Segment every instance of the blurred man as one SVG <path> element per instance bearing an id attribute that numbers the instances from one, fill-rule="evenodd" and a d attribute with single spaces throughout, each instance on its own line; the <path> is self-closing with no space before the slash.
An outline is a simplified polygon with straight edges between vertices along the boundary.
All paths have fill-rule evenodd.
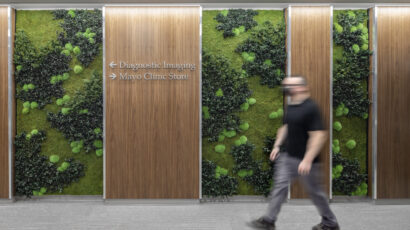
<path id="1" fill-rule="evenodd" d="M 288 186 L 294 179 L 299 177 L 308 191 L 311 199 L 322 217 L 322 222 L 312 228 L 314 230 L 338 230 L 339 228 L 337 220 L 330 208 L 327 200 L 327 196 L 321 188 L 321 172 L 318 155 L 327 138 L 327 133 L 324 129 L 318 106 L 310 97 L 309 89 L 305 78 L 298 76 L 284 79 L 282 83 L 282 89 L 286 95 L 290 96 L 290 102 L 287 107 L 283 122 L 283 126 L 279 128 L 275 142 L 270 157 L 271 161 L 277 161 L 275 172 L 274 188 L 271 194 L 272 197 L 266 214 L 258 219 L 251 222 L 251 226 L 255 228 L 274 230 L 276 221 L 282 204 L 286 199 L 288 194 Z M 279 153 L 280 146 L 285 142 L 287 152 Z"/>

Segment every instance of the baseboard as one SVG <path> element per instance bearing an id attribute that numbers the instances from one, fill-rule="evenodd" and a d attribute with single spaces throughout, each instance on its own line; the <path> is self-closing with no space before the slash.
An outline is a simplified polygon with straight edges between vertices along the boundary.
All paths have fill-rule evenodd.
<path id="1" fill-rule="evenodd" d="M 199 199 L 105 199 L 103 204 L 110 205 L 182 205 L 197 204 L 201 203 Z"/>
<path id="2" fill-rule="evenodd" d="M 43 196 L 33 196 L 30 198 L 28 198 L 24 196 L 16 196 L 15 198 L 16 202 L 102 202 L 103 200 L 101 195 L 45 195 Z"/>
<path id="3" fill-rule="evenodd" d="M 410 205 L 410 199 L 378 199 L 373 202 L 377 205 Z"/>
<path id="4" fill-rule="evenodd" d="M 369 197 L 365 196 L 364 196 L 333 196 L 333 197 L 330 201 L 330 203 L 370 203 L 374 201 Z"/>
<path id="5" fill-rule="evenodd" d="M 235 195 L 237 196 L 225 197 L 204 197 L 201 199 L 201 203 L 211 203 L 230 202 L 238 203 L 247 202 L 253 202 L 251 203 L 258 202 L 266 202 L 270 200 L 270 199 L 271 198 L 258 195 L 253 195 L 255 196 L 249 195 Z"/>
<path id="6" fill-rule="evenodd" d="M 11 199 L 0 199 L 0 205 L 4 204 L 8 204 L 16 202 L 15 201 L 15 199 L 13 198 Z"/>

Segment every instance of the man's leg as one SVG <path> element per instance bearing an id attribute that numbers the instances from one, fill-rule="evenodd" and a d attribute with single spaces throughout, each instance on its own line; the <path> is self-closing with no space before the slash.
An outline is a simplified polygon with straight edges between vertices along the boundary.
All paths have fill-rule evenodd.
<path id="1" fill-rule="evenodd" d="M 271 222 L 275 222 L 279 213 L 282 204 L 286 199 L 288 195 L 288 187 L 290 182 L 295 176 L 291 166 L 290 157 L 285 153 L 281 153 L 276 163 L 275 168 L 274 181 L 274 185 L 273 189 L 271 193 L 271 200 L 270 200 L 267 212 L 263 217 L 266 221 Z"/>
<path id="2" fill-rule="evenodd" d="M 334 227 L 338 226 L 337 220 L 334 214 L 331 210 L 329 206 L 327 197 L 325 193 L 321 187 L 321 166 L 316 163 L 312 164 L 311 172 L 307 175 L 301 177 L 302 181 L 307 189 L 312 200 L 314 204 L 317 208 L 319 212 L 322 217 L 322 224 L 323 224 L 329 227 Z"/>

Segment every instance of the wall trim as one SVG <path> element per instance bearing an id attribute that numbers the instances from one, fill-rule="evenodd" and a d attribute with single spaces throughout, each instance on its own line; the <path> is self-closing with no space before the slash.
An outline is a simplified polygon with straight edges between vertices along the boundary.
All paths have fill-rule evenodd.
<path id="1" fill-rule="evenodd" d="M 291 49 L 292 51 L 291 46 L 292 42 L 291 41 L 292 36 L 291 35 L 291 6 L 288 6 L 287 9 L 287 15 L 286 19 L 287 19 L 286 25 L 287 33 L 286 39 L 287 55 L 287 72 L 286 77 L 290 77 L 291 75 L 291 53 L 292 55 Z M 288 186 L 288 192 L 287 199 L 290 200 L 291 198 L 291 183 L 289 183 Z M 288 104 L 290 103 L 290 97 L 288 96 L 282 95 L 285 97 Z"/>
<path id="2" fill-rule="evenodd" d="M 105 111 L 106 105 L 106 57 L 106 51 L 105 44 L 106 46 L 105 37 L 105 7 L 103 7 L 102 10 L 102 28 L 103 36 L 102 40 L 103 44 L 103 77 L 102 75 L 103 81 L 103 197 L 102 197 L 105 201 L 106 197 L 106 109 Z"/>
<path id="3" fill-rule="evenodd" d="M 199 195 L 199 199 L 202 199 L 202 10 L 202 6 L 199 6 L 199 14 L 200 18 L 199 31 L 199 147 Z"/>
<path id="4" fill-rule="evenodd" d="M 377 17 L 378 7 L 374 7 L 373 20 L 373 36 L 372 34 L 373 42 L 373 56 L 372 58 L 373 62 L 373 66 L 372 73 L 373 71 L 372 86 L 372 141 L 372 179 L 371 177 L 372 183 L 372 197 L 375 201 L 377 198 L 377 90 L 377 70 L 378 56 L 377 47 L 378 43 L 377 42 Z"/>
<path id="5" fill-rule="evenodd" d="M 9 200 L 13 199 L 13 193 L 14 175 L 13 171 L 14 169 L 13 158 L 14 160 L 13 153 L 14 146 L 13 139 L 13 123 L 14 125 L 13 119 L 15 119 L 13 115 L 14 93 L 14 89 L 12 69 L 13 65 L 13 58 L 12 35 L 12 9 L 9 5 L 8 10 L 8 141 L 9 147 L 8 145 L 9 180 Z"/>
<path id="6" fill-rule="evenodd" d="M 329 189 L 328 187 L 329 195 L 329 199 L 333 198 L 332 182 L 333 180 L 332 176 L 333 164 L 333 151 L 332 147 L 333 137 L 333 127 L 332 129 L 333 123 L 333 9 L 334 11 L 333 6 L 330 6 L 330 87 L 329 91 L 330 97 L 329 103 L 330 102 L 329 124 L 329 178 Z"/>

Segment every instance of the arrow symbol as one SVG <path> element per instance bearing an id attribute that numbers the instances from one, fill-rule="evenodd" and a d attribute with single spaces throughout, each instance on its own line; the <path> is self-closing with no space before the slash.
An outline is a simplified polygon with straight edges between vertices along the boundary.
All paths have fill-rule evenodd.
<path id="1" fill-rule="evenodd" d="M 112 73 L 110 76 L 112 79 L 113 80 L 117 77 L 115 73 Z"/>
<path id="2" fill-rule="evenodd" d="M 108 65 L 112 68 L 113 68 L 118 65 L 113 62 L 115 61 L 113 61 Z"/>

